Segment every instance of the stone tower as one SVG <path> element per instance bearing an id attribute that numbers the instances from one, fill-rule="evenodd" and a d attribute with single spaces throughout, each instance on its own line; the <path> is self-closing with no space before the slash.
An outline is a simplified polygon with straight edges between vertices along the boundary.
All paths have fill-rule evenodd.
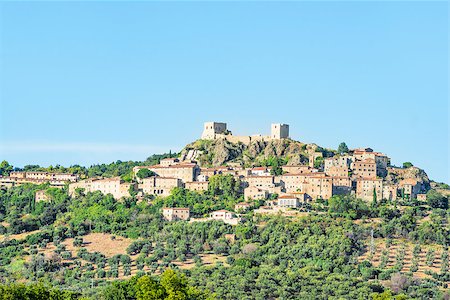
<path id="1" fill-rule="evenodd" d="M 271 139 L 278 139 L 289 138 L 289 125 L 287 124 L 283 124 L 278 123 L 274 124 L 271 124 Z"/>
<path id="2" fill-rule="evenodd" d="M 201 139 L 214 139 L 216 138 L 216 134 L 224 134 L 227 130 L 227 125 L 226 123 L 214 122 L 205 122 L 204 125 L 204 129 L 202 134 Z"/>

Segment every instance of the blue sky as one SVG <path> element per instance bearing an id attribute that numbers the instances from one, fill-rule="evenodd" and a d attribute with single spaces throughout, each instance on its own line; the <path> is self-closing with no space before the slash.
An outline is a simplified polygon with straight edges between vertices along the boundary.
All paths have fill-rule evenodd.
<path id="1" fill-rule="evenodd" d="M 201 135 L 203 121 L 225 121 L 235 134 L 268 133 L 272 122 L 290 123 L 292 138 L 334 148 L 343 140 L 351 147 L 369 146 L 390 156 L 394 165 L 409 161 L 426 170 L 431 178 L 449 183 L 448 86 L 448 2 L 440 2 L 138 2 L 0 2 L 0 157 L 17 166 L 28 164 L 90 164 L 118 160 L 141 160 L 153 153 L 178 150 Z"/>

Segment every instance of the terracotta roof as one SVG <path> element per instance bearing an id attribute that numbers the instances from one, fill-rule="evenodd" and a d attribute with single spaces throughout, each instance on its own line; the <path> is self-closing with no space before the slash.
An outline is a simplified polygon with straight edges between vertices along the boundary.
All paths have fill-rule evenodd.
<path id="1" fill-rule="evenodd" d="M 360 178 L 356 180 L 358 181 L 381 181 L 384 179 L 378 178 L 370 178 L 364 177 L 366 178 Z"/>
<path id="2" fill-rule="evenodd" d="M 361 161 L 355 161 L 354 164 L 374 164 L 376 163 L 374 159 L 372 158 L 367 158 Z"/>
<path id="3" fill-rule="evenodd" d="M 192 168 L 198 165 L 194 163 L 187 163 L 185 164 L 179 164 L 167 166 L 158 165 L 148 166 L 137 166 L 134 168 L 139 169 L 156 169 L 163 168 L 161 169 L 172 168 Z"/>
<path id="4" fill-rule="evenodd" d="M 165 207 L 167 208 L 163 208 L 163 210 L 174 210 L 172 209 L 181 210 L 189 210 L 189 208 L 185 208 L 173 207 Z"/>
<path id="5" fill-rule="evenodd" d="M 222 210 L 213 211 L 212 213 L 224 212 L 229 213 L 233 213 L 227 210 L 221 209 Z"/>
<path id="6" fill-rule="evenodd" d="M 267 167 L 255 167 L 253 168 L 251 169 L 253 170 L 267 170 Z"/>
<path id="7" fill-rule="evenodd" d="M 412 185 L 416 185 L 418 181 L 417 179 L 411 178 L 406 178 L 408 179 L 404 179 L 399 182 L 400 185 L 404 185 L 407 184 Z"/>
<path id="8" fill-rule="evenodd" d="M 291 195 L 282 195 L 277 198 L 279 199 L 290 199 L 297 198 L 295 196 Z"/>

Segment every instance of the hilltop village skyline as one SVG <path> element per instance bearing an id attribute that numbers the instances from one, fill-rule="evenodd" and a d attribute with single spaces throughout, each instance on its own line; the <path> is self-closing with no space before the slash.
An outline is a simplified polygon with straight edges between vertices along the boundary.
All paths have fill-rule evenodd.
<path id="1" fill-rule="evenodd" d="M 255 166 L 256 162 L 250 167 L 234 161 L 218 166 L 203 166 L 196 161 L 204 154 L 204 150 L 188 149 L 178 157 L 163 158 L 158 165 L 148 166 L 137 166 L 133 168 L 135 183 L 125 182 L 121 177 L 81 179 L 79 175 L 62 173 L 12 171 L 9 175 L 0 178 L 1 186 L 10 187 L 28 182 L 39 184 L 48 182 L 55 187 L 62 187 L 69 181 L 69 194 L 73 195 L 78 188 L 89 192 L 100 191 L 104 194 L 112 194 L 116 199 L 133 196 L 134 191 L 139 195 L 169 196 L 172 189 L 181 187 L 196 191 L 208 191 L 208 177 L 219 174 L 230 174 L 237 180 L 241 181 L 245 199 L 268 199 L 274 196 L 278 196 L 276 204 L 278 208 L 289 207 L 297 207 L 302 203 L 306 203 L 321 199 L 326 200 L 335 195 L 353 195 L 368 202 L 386 200 L 397 200 L 398 197 L 426 201 L 426 193 L 430 188 L 430 183 L 426 173 L 410 164 L 402 167 L 391 166 L 389 157 L 368 147 L 364 148 L 348 149 L 346 145 L 334 153 L 313 144 L 302 144 L 301 148 L 308 161 L 301 164 L 285 163 L 276 171 L 270 166 Z M 290 141 L 289 124 L 275 123 L 270 125 L 270 135 L 235 136 L 227 128 L 227 123 L 219 122 L 205 122 L 199 141 L 226 141 L 232 144 L 242 144 L 248 146 L 253 144 L 286 141 Z M 145 169 L 152 174 L 142 179 L 137 173 Z M 37 199 L 45 198 L 42 190 L 35 194 Z"/>
<path id="2" fill-rule="evenodd" d="M 30 159 L 22 163 L 16 164 L 14 160 L 7 159 L 8 155 L 5 155 L 6 160 L 20 168 L 29 165 L 35 165 L 50 166 L 61 165 L 65 166 L 74 165 L 90 166 L 98 164 L 108 163 L 112 161 L 138 161 L 143 159 L 151 154 L 180 151 L 185 146 L 176 146 L 172 147 L 162 146 L 147 146 L 144 144 L 137 145 L 125 144 L 73 143 L 63 144 L 42 144 L 38 142 L 34 145 L 31 143 L 27 144 L 11 145 L 5 144 L 0 147 L 0 153 L 6 149 L 14 150 L 18 155 L 24 151 L 32 151 L 36 155 L 41 155 L 38 153 L 55 153 L 55 157 L 63 156 L 62 160 L 52 159 L 52 163 L 40 163 L 39 160 Z M 296 124 L 295 128 L 296 136 L 292 137 L 290 134 L 289 125 L 281 123 L 273 123 L 265 129 L 261 130 L 257 133 L 250 135 L 235 135 L 233 128 L 233 132 L 229 130 L 228 123 L 222 122 L 205 122 L 204 125 L 208 124 L 212 124 L 217 127 L 217 132 L 208 134 L 224 135 L 226 140 L 233 142 L 240 142 L 247 144 L 251 141 L 264 140 L 269 141 L 274 130 L 273 126 L 277 125 L 280 126 L 280 136 L 287 132 L 289 138 L 295 140 L 302 141 L 302 136 L 298 137 L 298 125 Z M 397 156 L 391 159 L 396 162 L 396 165 L 400 165 L 406 161 L 410 161 L 415 165 L 415 161 L 402 156 Z M 205 132 L 208 131 L 203 127 L 203 131 L 199 138 L 206 138 Z M 341 139 L 351 144 L 355 145 L 351 138 Z M 113 160 L 104 159 L 110 155 L 116 156 Z M 236 132 L 249 131 L 247 130 L 242 130 L 242 125 L 241 128 L 237 128 Z M 81 160 L 78 161 L 72 157 L 81 156 Z M 72 162 L 69 164 L 63 162 L 68 158 Z M 152 145 L 158 145 L 158 141 L 154 140 Z M 314 138 L 307 143 L 315 143 Z M 180 140 L 174 136 L 173 141 Z M 88 152 L 92 152 L 90 155 L 86 156 Z M 221 126 L 225 126 L 223 132 Z M 112 153 L 123 153 L 121 155 Z M 430 179 L 435 179 L 431 175 Z M 320 135 L 317 139 L 321 140 Z M 98 156 L 98 159 L 93 158 Z"/>

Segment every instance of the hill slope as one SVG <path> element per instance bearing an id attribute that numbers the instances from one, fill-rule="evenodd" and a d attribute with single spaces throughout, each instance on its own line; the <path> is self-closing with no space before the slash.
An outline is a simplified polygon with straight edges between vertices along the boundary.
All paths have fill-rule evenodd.
<path id="1" fill-rule="evenodd" d="M 263 161 L 274 157 L 284 159 L 284 164 L 291 165 L 303 165 L 308 163 L 309 154 L 313 152 L 324 152 L 324 156 L 332 155 L 332 151 L 323 149 L 315 144 L 308 144 L 288 139 L 283 140 L 261 141 L 252 142 L 248 145 L 241 143 L 232 143 L 226 140 L 198 140 L 185 146 L 181 153 L 182 158 L 189 159 L 196 159 L 200 165 L 204 167 L 215 167 L 228 164 L 239 164 L 246 167 L 258 165 Z"/>

